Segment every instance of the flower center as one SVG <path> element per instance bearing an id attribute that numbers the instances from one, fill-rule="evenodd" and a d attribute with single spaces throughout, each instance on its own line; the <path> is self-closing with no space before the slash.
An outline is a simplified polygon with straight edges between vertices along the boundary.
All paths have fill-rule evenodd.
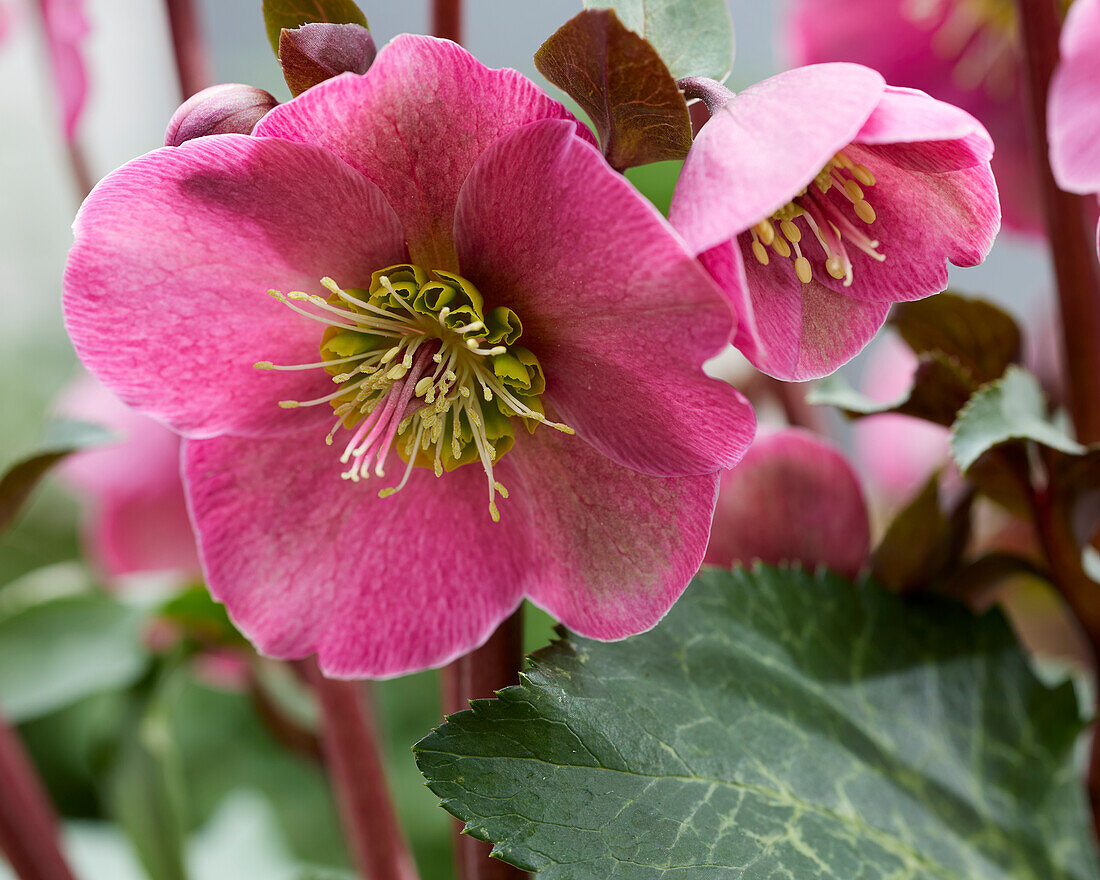
<path id="1" fill-rule="evenodd" d="M 331 393 L 309 401 L 280 401 L 282 408 L 331 404 L 337 417 L 325 441 L 330 445 L 342 428 L 351 434 L 339 459 L 349 467 L 340 476 L 356 482 L 374 475 L 384 478 L 387 459 L 393 447 L 407 465 L 398 484 L 379 491 L 384 498 L 404 488 L 414 467 L 433 467 L 436 476 L 472 462 L 481 463 L 488 481 L 489 509 L 494 522 L 500 520 L 495 496 L 509 497 L 506 488 L 494 478 L 494 465 L 513 447 L 516 418 L 533 432 L 539 423 L 572 434 L 572 428 L 546 419 L 540 397 L 546 386 L 540 362 L 529 350 L 516 344 L 522 333 L 521 321 L 511 309 L 498 307 L 485 311 L 481 293 L 467 280 L 452 273 L 404 264 L 374 272 L 369 289 L 342 289 L 329 277 L 320 281 L 331 296 L 269 291 L 272 296 L 303 316 L 327 325 L 320 343 L 320 363 L 282 366 L 265 361 L 254 365 L 261 370 L 325 369 L 338 387 Z M 310 311 L 297 304 L 308 303 L 320 311 Z"/>
<path id="2" fill-rule="evenodd" d="M 832 158 L 810 184 L 789 203 L 751 228 L 753 254 L 761 265 L 769 265 L 771 251 L 783 258 L 793 258 L 797 276 L 802 283 L 809 283 L 813 276 L 812 264 L 802 253 L 803 229 L 796 221 L 801 220 L 824 252 L 826 271 L 836 280 L 843 280 L 846 287 L 852 284 L 853 270 L 848 248 L 853 246 L 881 263 L 886 257 L 877 251 L 880 243 L 866 235 L 846 214 L 849 209 L 866 225 L 875 223 L 876 213 L 866 198 L 864 187 L 874 187 L 875 177 L 866 166 L 853 162 L 842 150 Z"/>

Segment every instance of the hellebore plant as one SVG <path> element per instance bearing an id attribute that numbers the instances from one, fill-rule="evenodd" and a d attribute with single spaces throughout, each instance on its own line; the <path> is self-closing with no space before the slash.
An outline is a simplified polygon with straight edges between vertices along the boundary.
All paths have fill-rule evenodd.
<path id="1" fill-rule="evenodd" d="M 1052 80 L 1048 107 L 1050 152 L 1050 164 L 1059 185 L 1067 191 L 1084 194 L 1100 194 L 1100 69 L 1100 2 L 1096 0 L 1078 0 L 1070 10 L 1061 34 L 1061 62 Z"/>
<path id="2" fill-rule="evenodd" d="M 180 477 L 180 436 L 160 424 L 122 404 L 110 391 L 88 376 L 81 376 L 64 391 L 57 405 L 59 413 L 75 419 L 105 426 L 121 436 L 121 442 L 70 455 L 59 471 L 64 481 L 90 502 L 85 518 L 85 539 L 91 556 L 106 575 L 112 578 L 139 572 L 173 572 L 194 576 L 200 568 Z"/>
<path id="3" fill-rule="evenodd" d="M 837 63 L 792 69 L 735 95 L 716 83 L 686 81 L 689 96 L 704 97 L 712 114 L 691 147 L 672 200 L 670 220 L 723 289 L 739 318 L 733 342 L 757 368 L 779 379 L 802 380 L 826 375 L 858 353 L 881 327 L 893 302 L 917 299 L 942 291 L 947 285 L 947 260 L 959 266 L 975 266 L 987 256 L 1000 226 L 1000 213 L 989 161 L 994 146 L 982 126 L 970 114 L 916 91 L 887 86 L 879 74 L 860 65 Z"/>
<path id="4" fill-rule="evenodd" d="M 847 61 L 863 64 L 878 70 L 891 83 L 917 89 L 969 111 L 985 125 L 997 146 L 992 166 L 1000 186 L 1000 198 L 1006 226 L 1027 234 L 1039 235 L 1043 228 L 1039 190 L 1033 174 L 1034 162 L 1027 135 L 1021 38 L 1013 0 L 794 0 L 787 28 L 787 38 L 795 64 Z"/>
<path id="5" fill-rule="evenodd" d="M 208 584 L 244 632 L 263 652 L 288 658 L 317 653 L 323 671 L 332 676 L 390 676 L 446 662 L 478 646 L 526 595 L 575 631 L 601 639 L 618 639 L 653 626 L 681 592 L 703 559 L 720 470 L 736 464 L 754 434 L 753 411 L 735 390 L 702 374 L 701 366 L 729 337 L 732 321 L 722 295 L 656 210 L 604 162 L 582 125 L 515 71 L 489 71 L 454 43 L 403 35 L 382 50 L 367 74 L 336 76 L 265 115 L 251 136 L 215 135 L 156 151 L 125 166 L 101 182 L 81 210 L 65 279 L 66 324 L 84 364 L 126 402 L 184 434 L 184 478 Z"/>

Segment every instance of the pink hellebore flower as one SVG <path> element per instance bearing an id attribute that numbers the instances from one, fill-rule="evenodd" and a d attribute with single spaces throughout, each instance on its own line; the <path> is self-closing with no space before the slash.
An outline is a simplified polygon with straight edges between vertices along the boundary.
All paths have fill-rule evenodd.
<path id="1" fill-rule="evenodd" d="M 86 521 L 86 540 L 92 557 L 106 575 L 113 577 L 139 572 L 171 571 L 194 575 L 201 569 L 188 516 L 180 474 L 180 437 L 155 421 L 128 408 L 96 380 L 83 375 L 64 392 L 57 407 L 67 417 L 105 426 L 122 436 L 121 442 L 74 455 L 62 465 L 62 478 L 92 502 Z"/>
<path id="2" fill-rule="evenodd" d="M 367 74 L 336 76 L 268 113 L 250 136 L 217 134 L 153 152 L 119 169 L 96 188 L 80 212 L 65 280 L 68 328 L 83 362 L 125 400 L 183 432 L 186 486 L 209 587 L 260 650 L 284 658 L 316 653 L 328 675 L 385 677 L 444 663 L 476 647 L 527 596 L 581 635 L 612 640 L 652 627 L 676 599 L 702 561 L 721 468 L 736 464 L 755 431 L 751 407 L 733 388 L 706 377 L 701 367 L 727 340 L 733 320 L 719 292 L 657 211 L 606 164 L 584 127 L 515 70 L 489 70 L 452 42 L 404 35 L 383 49 Z"/>
<path id="3" fill-rule="evenodd" d="M 982 262 L 999 230 L 1000 214 L 989 161 L 993 144 L 980 124 L 965 112 L 916 91 L 889 87 L 875 71 L 857 65 L 837 63 L 801 68 L 778 75 L 735 95 L 725 90 L 708 98 L 713 114 L 693 144 L 673 197 L 669 218 L 729 297 L 739 318 L 733 342 L 758 369 L 784 380 L 803 380 L 827 375 L 860 351 L 882 325 L 892 302 L 923 298 L 947 287 L 947 260 L 964 267 Z"/>
<path id="4" fill-rule="evenodd" d="M 821 564 L 842 575 L 854 577 L 869 559 L 870 529 L 867 509 L 858 479 L 841 453 L 816 435 L 800 429 L 786 429 L 756 439 L 738 467 L 724 473 L 706 558 L 707 563 L 725 567 L 758 559 L 767 563 L 798 562 L 811 569 Z"/>
<path id="5" fill-rule="evenodd" d="M 1068 191 L 1087 194 L 1100 193 L 1100 0 L 1077 0 L 1070 10 L 1061 35 L 1061 61 L 1052 80 L 1048 106 L 1050 155 L 1051 167 L 1059 186 Z M 1098 250 L 1100 250 L 1100 229 L 1098 229 Z"/>
<path id="6" fill-rule="evenodd" d="M 970 112 L 986 126 L 997 146 L 992 166 L 998 181 L 1006 226 L 1036 236 L 1045 232 L 1024 110 L 1025 95 L 1022 50 L 1013 0 L 793 0 L 788 33 L 794 64 L 840 61 L 856 62 L 878 70 L 889 82 L 918 89 Z"/>

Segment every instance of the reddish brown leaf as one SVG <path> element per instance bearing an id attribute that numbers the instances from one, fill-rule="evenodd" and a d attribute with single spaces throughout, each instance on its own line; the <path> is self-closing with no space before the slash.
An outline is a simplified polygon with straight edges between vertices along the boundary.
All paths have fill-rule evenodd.
<path id="1" fill-rule="evenodd" d="M 345 72 L 365 74 L 375 58 L 376 47 L 368 29 L 356 24 L 311 23 L 295 29 L 283 29 L 280 36 L 279 58 L 285 80 L 292 94 L 296 96 L 317 84 Z"/>
<path id="2" fill-rule="evenodd" d="M 309 23 L 326 22 L 340 24 L 357 24 L 367 28 L 367 19 L 353 0 L 263 0 L 263 14 L 266 28 L 270 43 L 275 54 L 279 56 L 280 36 L 282 29 L 294 29 Z"/>

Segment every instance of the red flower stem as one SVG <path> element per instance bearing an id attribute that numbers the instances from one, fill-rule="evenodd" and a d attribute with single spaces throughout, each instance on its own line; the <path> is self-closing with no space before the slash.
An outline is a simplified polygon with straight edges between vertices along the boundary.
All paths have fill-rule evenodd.
<path id="1" fill-rule="evenodd" d="M 75 880 L 62 853 L 55 814 L 36 772 L 15 730 L 10 727 L 6 719 L 0 716 L 0 847 L 15 873 L 22 880 Z"/>
<path id="2" fill-rule="evenodd" d="M 210 85 L 212 80 L 211 66 L 204 41 L 194 0 L 166 0 L 166 8 L 182 101 Z"/>
<path id="3" fill-rule="evenodd" d="M 431 30 L 435 36 L 451 40 L 457 43 L 461 43 L 463 38 L 462 19 L 462 0 L 432 0 Z"/>
<path id="4" fill-rule="evenodd" d="M 332 680 L 324 677 L 313 660 L 301 662 L 300 667 L 315 693 L 321 713 L 321 738 L 326 767 L 334 789 L 343 824 L 355 861 L 364 880 L 417 880 L 418 874 L 398 821 L 389 792 L 373 715 L 356 682 Z"/>
<path id="5" fill-rule="evenodd" d="M 483 646 L 451 663 L 443 671 L 443 710 L 448 714 L 469 708 L 470 699 L 491 698 L 497 690 L 517 683 L 523 656 L 523 611 L 521 607 L 502 624 Z M 525 872 L 498 859 L 490 858 L 491 845 L 461 833 L 461 823 L 456 821 L 453 828 L 453 840 L 457 877 L 461 880 L 522 880 L 528 876 Z"/>
<path id="6" fill-rule="evenodd" d="M 1059 57 L 1059 39 L 1061 24 L 1060 4 L 1055 0 L 1015 0 L 1024 38 L 1032 138 L 1057 283 L 1063 332 L 1065 373 L 1068 383 L 1068 400 L 1079 440 L 1086 443 L 1100 441 L 1100 278 L 1098 273 L 1095 233 L 1087 219 L 1086 199 L 1060 190 L 1054 180 L 1048 161 L 1047 105 L 1050 81 Z"/>

